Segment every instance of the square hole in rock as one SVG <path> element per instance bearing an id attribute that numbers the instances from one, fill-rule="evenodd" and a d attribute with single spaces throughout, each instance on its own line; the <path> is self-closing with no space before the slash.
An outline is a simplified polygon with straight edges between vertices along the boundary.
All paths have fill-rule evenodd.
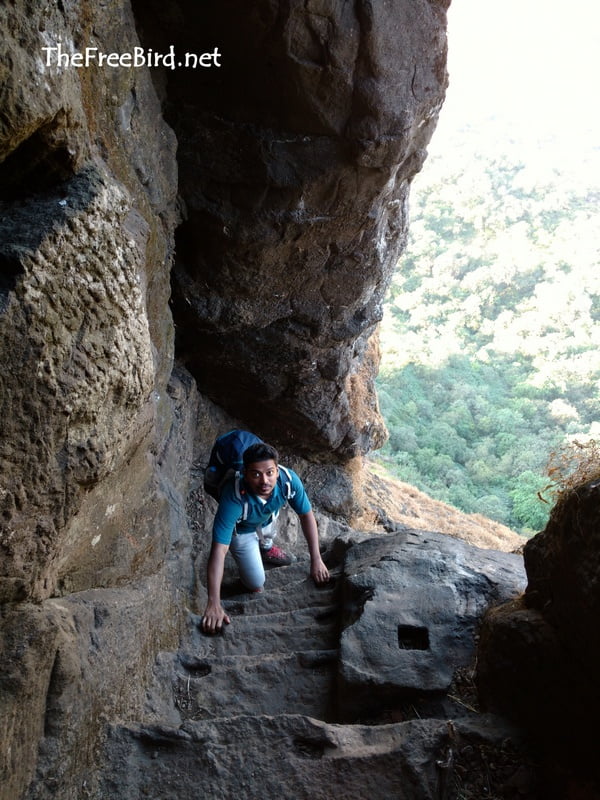
<path id="1" fill-rule="evenodd" d="M 423 626 L 404 625 L 400 624 L 398 627 L 398 641 L 400 649 L 411 650 L 425 650 L 429 649 L 429 633 L 427 628 Z"/>

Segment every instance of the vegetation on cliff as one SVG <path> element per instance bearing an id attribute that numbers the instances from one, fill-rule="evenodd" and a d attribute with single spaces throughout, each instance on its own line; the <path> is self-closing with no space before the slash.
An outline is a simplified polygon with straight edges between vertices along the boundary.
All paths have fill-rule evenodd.
<path id="1" fill-rule="evenodd" d="M 382 368 L 378 383 L 380 403 L 391 437 L 379 457 L 394 475 L 435 497 L 466 511 L 483 513 L 523 533 L 542 529 L 557 493 L 590 469 L 580 466 L 593 458 L 593 446 L 582 449 L 570 443 L 599 439 L 600 423 L 595 405 L 600 377 L 600 251 L 594 217 L 600 195 L 600 151 L 597 145 L 598 109 L 589 102 L 598 68 L 597 28 L 586 0 L 573 0 L 567 16 L 541 2 L 463 0 L 451 6 L 448 15 L 450 85 L 426 163 L 411 190 L 410 238 L 388 297 L 382 332 Z M 549 504 L 542 503 L 536 494 L 541 490 Z"/>

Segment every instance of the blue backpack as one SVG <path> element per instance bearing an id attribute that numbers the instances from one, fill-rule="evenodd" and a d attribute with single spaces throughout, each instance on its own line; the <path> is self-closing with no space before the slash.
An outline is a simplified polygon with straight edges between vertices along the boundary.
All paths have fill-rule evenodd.
<path id="1" fill-rule="evenodd" d="M 254 434 L 243 430 L 235 429 L 217 437 L 213 445 L 207 466 L 204 475 L 204 490 L 218 501 L 222 484 L 230 477 L 239 473 L 243 470 L 243 452 L 252 445 L 263 441 Z"/>

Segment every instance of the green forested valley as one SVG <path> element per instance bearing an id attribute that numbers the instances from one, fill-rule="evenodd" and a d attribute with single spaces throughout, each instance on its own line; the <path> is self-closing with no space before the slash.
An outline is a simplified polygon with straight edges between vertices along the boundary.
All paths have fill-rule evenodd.
<path id="1" fill-rule="evenodd" d="M 599 439 L 598 391 L 600 383 L 600 290 L 598 150 L 585 157 L 564 159 L 548 140 L 526 155 L 518 142 L 508 140 L 497 147 L 497 156 L 477 150 L 476 139 L 465 130 L 456 157 L 432 156 L 415 182 L 411 197 L 410 239 L 391 286 L 382 327 L 382 366 L 378 380 L 379 403 L 390 433 L 389 441 L 376 458 L 391 474 L 464 511 L 481 513 L 527 535 L 544 527 L 551 504 L 540 501 L 537 493 L 549 485 L 546 469 L 550 455 L 569 442 Z"/>

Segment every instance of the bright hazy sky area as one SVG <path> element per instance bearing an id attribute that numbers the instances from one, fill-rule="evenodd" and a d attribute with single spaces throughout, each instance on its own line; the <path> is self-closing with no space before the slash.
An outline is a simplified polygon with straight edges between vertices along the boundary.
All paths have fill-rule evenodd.
<path id="1" fill-rule="evenodd" d="M 496 145 L 493 136 L 516 138 L 531 148 L 548 145 L 548 139 L 554 139 L 548 157 L 554 158 L 562 151 L 567 160 L 576 164 L 580 155 L 584 161 L 595 149 L 595 169 L 599 162 L 600 104 L 598 98 L 598 84 L 600 77 L 600 4 L 594 0 L 453 0 L 448 13 L 448 27 L 450 84 L 438 127 L 429 148 L 430 154 L 441 153 L 446 149 L 446 138 L 457 135 L 464 126 L 487 129 L 490 137 L 488 145 L 492 151 Z"/>
<path id="2" fill-rule="evenodd" d="M 421 187 L 439 186 L 438 197 L 458 206 L 486 186 L 485 164 L 505 163 L 522 166 L 512 185 L 546 196 L 548 210 L 563 202 L 568 206 L 570 195 L 589 196 L 587 212 L 579 211 L 572 224 L 562 224 L 540 244 L 533 241 L 526 225 L 497 223 L 493 240 L 480 242 L 481 254 L 489 256 L 489 267 L 497 271 L 502 262 L 497 253 L 505 250 L 510 268 L 545 258 L 548 264 L 570 263 L 578 286 L 585 282 L 586 292 L 600 292 L 600 210 L 597 199 L 600 194 L 600 105 L 598 87 L 600 76 L 600 0 L 452 0 L 448 15 L 448 57 L 449 89 L 428 149 L 429 156 L 411 187 L 410 216 L 412 235 L 423 236 L 424 230 L 411 219 Z M 390 314 L 385 316 L 382 328 L 382 365 L 397 366 L 416 357 L 404 340 L 397 342 L 399 331 Z M 565 288 L 554 280 L 542 301 L 549 315 L 572 315 L 576 310 L 566 294 L 573 294 L 573 277 Z M 440 362 L 463 347 L 460 338 L 454 338 L 432 325 L 427 346 Z M 437 259 L 438 266 L 455 257 L 454 241 L 448 240 L 447 255 Z M 509 331 L 504 331 L 504 346 L 511 346 Z M 587 329 L 578 338 L 593 340 Z M 412 253 L 410 239 L 406 253 Z"/>

